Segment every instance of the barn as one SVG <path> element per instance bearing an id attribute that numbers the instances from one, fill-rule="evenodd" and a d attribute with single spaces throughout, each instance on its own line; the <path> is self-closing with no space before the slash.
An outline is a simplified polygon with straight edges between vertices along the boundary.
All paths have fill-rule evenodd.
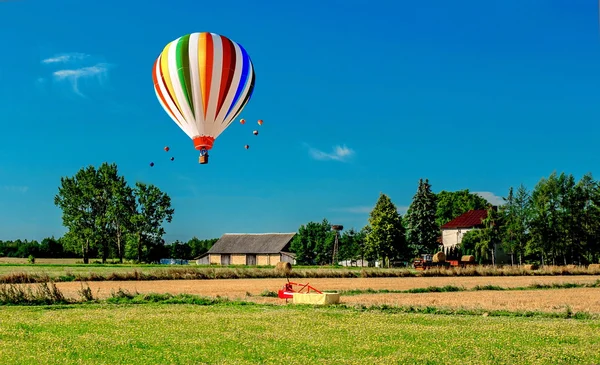
<path id="1" fill-rule="evenodd" d="M 290 252 L 290 245 L 292 240 L 296 233 L 264 233 L 254 234 L 232 233 L 226 233 L 203 255 L 197 258 L 197 264 L 226 265 L 275 265 L 281 261 L 295 264 L 295 254 Z"/>

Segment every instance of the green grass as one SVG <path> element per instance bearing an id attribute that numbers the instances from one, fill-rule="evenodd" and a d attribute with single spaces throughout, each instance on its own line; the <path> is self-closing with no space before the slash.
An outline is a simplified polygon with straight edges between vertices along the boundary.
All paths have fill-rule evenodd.
<path id="1" fill-rule="evenodd" d="M 35 283 L 53 281 L 66 281 L 159 280 L 214 279 L 265 278 L 281 278 L 285 276 L 275 271 L 272 266 L 259 267 L 233 266 L 167 265 L 101 264 L 31 264 L 0 264 L 0 283 Z M 539 276 L 560 275 L 600 275 L 600 270 L 583 268 L 585 267 L 570 268 L 558 266 L 550 266 L 533 271 L 518 267 L 496 267 L 484 266 L 448 269 L 434 269 L 422 271 L 418 271 L 408 268 L 396 268 L 386 269 L 382 268 L 294 266 L 293 271 L 289 274 L 289 278 L 329 278 L 404 277 L 473 276 L 514 276 L 531 275 Z"/>
<path id="2" fill-rule="evenodd" d="M 585 364 L 600 363 L 600 321 L 541 318 L 446 315 L 399 313 L 383 310 L 358 310 L 339 307 L 318 308 L 301 306 L 238 305 L 224 301 L 204 305 L 182 304 L 91 304 L 38 307 L 0 307 L 0 363 L 5 364 L 308 364 Z"/>

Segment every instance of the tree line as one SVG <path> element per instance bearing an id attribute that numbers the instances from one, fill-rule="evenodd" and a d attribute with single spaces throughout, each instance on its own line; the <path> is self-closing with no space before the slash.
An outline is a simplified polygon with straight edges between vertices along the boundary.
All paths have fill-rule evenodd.
<path id="1" fill-rule="evenodd" d="M 419 255 L 440 250 L 441 226 L 468 211 L 486 209 L 488 215 L 483 221 L 483 228 L 466 232 L 457 248 L 446 252 L 450 257 L 473 253 L 480 262 L 495 263 L 498 249 L 509 255 L 512 263 L 570 264 L 599 262 L 600 256 L 600 185 L 589 172 L 578 181 L 571 175 L 553 173 L 548 177 L 542 178 L 530 192 L 522 183 L 516 190 L 511 187 L 501 207 L 493 207 L 487 200 L 467 190 L 433 192 L 428 179 L 419 179 L 417 190 L 406 213 L 402 215 L 387 195 L 382 193 L 369 215 L 368 223 L 359 230 L 352 228 L 340 233 L 337 253 L 334 259 L 335 232 L 327 219 L 301 225 L 289 249 L 295 253 L 298 264 L 323 265 L 337 261 L 354 260 L 379 261 L 386 266 L 406 264 Z M 156 262 L 161 258 L 191 259 L 204 253 L 219 239 L 201 240 L 195 237 L 188 241 L 166 244 L 163 238 L 165 232 L 164 223 L 171 222 L 174 213 L 169 196 L 154 185 L 137 182 L 133 187 L 119 174 L 116 164 L 104 163 L 97 168 L 90 166 L 82 168 L 74 176 L 62 177 L 54 202 L 62 211 L 62 221 L 68 232 L 58 239 L 50 236 L 41 241 L 0 241 L 0 256 L 27 257 L 81 257 L 86 264 L 90 258 L 100 258 L 103 263 L 109 259 L 121 262 L 125 259 L 137 262 Z"/>
<path id="2" fill-rule="evenodd" d="M 381 193 L 369 216 L 368 224 L 358 231 L 352 228 L 339 236 L 339 260 L 378 260 L 385 266 L 408 264 L 412 258 L 425 253 L 435 253 L 441 249 L 441 226 L 471 210 L 487 210 L 487 217 L 483 219 L 481 228 L 467 232 L 458 246 L 445 252 L 450 256 L 457 257 L 466 254 L 474 254 L 479 262 L 496 264 L 496 253 L 503 252 L 509 256 L 512 264 L 534 263 L 549 264 L 585 264 L 598 262 L 600 258 L 600 183 L 594 180 L 590 172 L 577 181 L 571 174 L 553 172 L 549 177 L 540 179 L 531 192 L 522 184 L 516 189 L 510 187 L 503 204 L 497 207 L 467 189 L 453 192 L 445 191 L 433 193 L 428 179 L 420 179 L 417 190 L 406 213 L 402 216 L 388 196 Z M 335 233 L 325 218 L 322 222 L 311 222 L 301 226 L 291 245 L 291 251 L 296 253 L 298 263 L 323 265 L 332 263 Z"/>
<path id="3" fill-rule="evenodd" d="M 80 258 L 81 254 L 68 245 L 63 237 L 47 237 L 38 242 L 37 240 L 0 240 L 0 257 L 32 258 Z M 190 260 L 207 252 L 219 238 L 206 239 L 202 240 L 196 237 L 194 237 L 187 242 L 183 242 L 178 240 L 171 243 L 160 246 L 156 251 L 156 259 L 148 262 L 156 262 L 161 258 L 173 258 L 177 259 Z M 90 259 L 100 257 L 97 249 L 92 248 L 89 252 L 88 263 Z M 107 258 L 113 263 L 119 262 L 119 258 L 115 255 L 111 255 Z M 136 261 L 137 257 L 135 255 L 125 256 L 125 260 Z"/>

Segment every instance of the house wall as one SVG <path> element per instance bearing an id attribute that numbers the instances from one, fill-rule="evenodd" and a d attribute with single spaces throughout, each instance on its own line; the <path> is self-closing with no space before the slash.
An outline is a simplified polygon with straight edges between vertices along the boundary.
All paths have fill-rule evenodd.
<path id="1" fill-rule="evenodd" d="M 460 244 L 464 235 L 469 231 L 473 230 L 475 228 L 461 228 L 457 229 L 442 229 L 442 240 L 444 249 L 454 247 Z"/>
<path id="2" fill-rule="evenodd" d="M 221 261 L 221 255 L 219 254 L 211 254 L 209 255 L 210 259 L 209 260 L 210 264 L 213 264 L 220 265 Z"/>
<path id="3" fill-rule="evenodd" d="M 246 255 L 244 254 L 231 254 L 231 264 L 234 265 L 246 265 Z"/>
<path id="4" fill-rule="evenodd" d="M 284 262 L 288 262 L 293 265 L 297 264 L 296 263 L 296 260 L 292 257 L 288 255 L 282 254 L 280 254 L 279 261 Z"/>
<path id="5" fill-rule="evenodd" d="M 210 263 L 209 258 L 209 256 L 208 255 L 196 260 L 196 264 L 199 265 L 208 265 Z"/>
<path id="6" fill-rule="evenodd" d="M 257 254 L 256 257 L 257 265 L 276 265 L 280 260 L 280 254 Z"/>

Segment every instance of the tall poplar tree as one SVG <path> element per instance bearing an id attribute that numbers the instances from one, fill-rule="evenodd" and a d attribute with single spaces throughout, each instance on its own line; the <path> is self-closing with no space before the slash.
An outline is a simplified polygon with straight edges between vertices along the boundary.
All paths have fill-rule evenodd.
<path id="1" fill-rule="evenodd" d="M 439 245 L 437 241 L 440 234 L 440 229 L 436 222 L 437 201 L 436 196 L 432 191 L 428 179 L 424 180 L 420 179 L 417 191 L 406 214 L 407 232 L 407 238 L 408 244 L 415 255 L 425 251 L 430 252 L 435 251 Z"/>

